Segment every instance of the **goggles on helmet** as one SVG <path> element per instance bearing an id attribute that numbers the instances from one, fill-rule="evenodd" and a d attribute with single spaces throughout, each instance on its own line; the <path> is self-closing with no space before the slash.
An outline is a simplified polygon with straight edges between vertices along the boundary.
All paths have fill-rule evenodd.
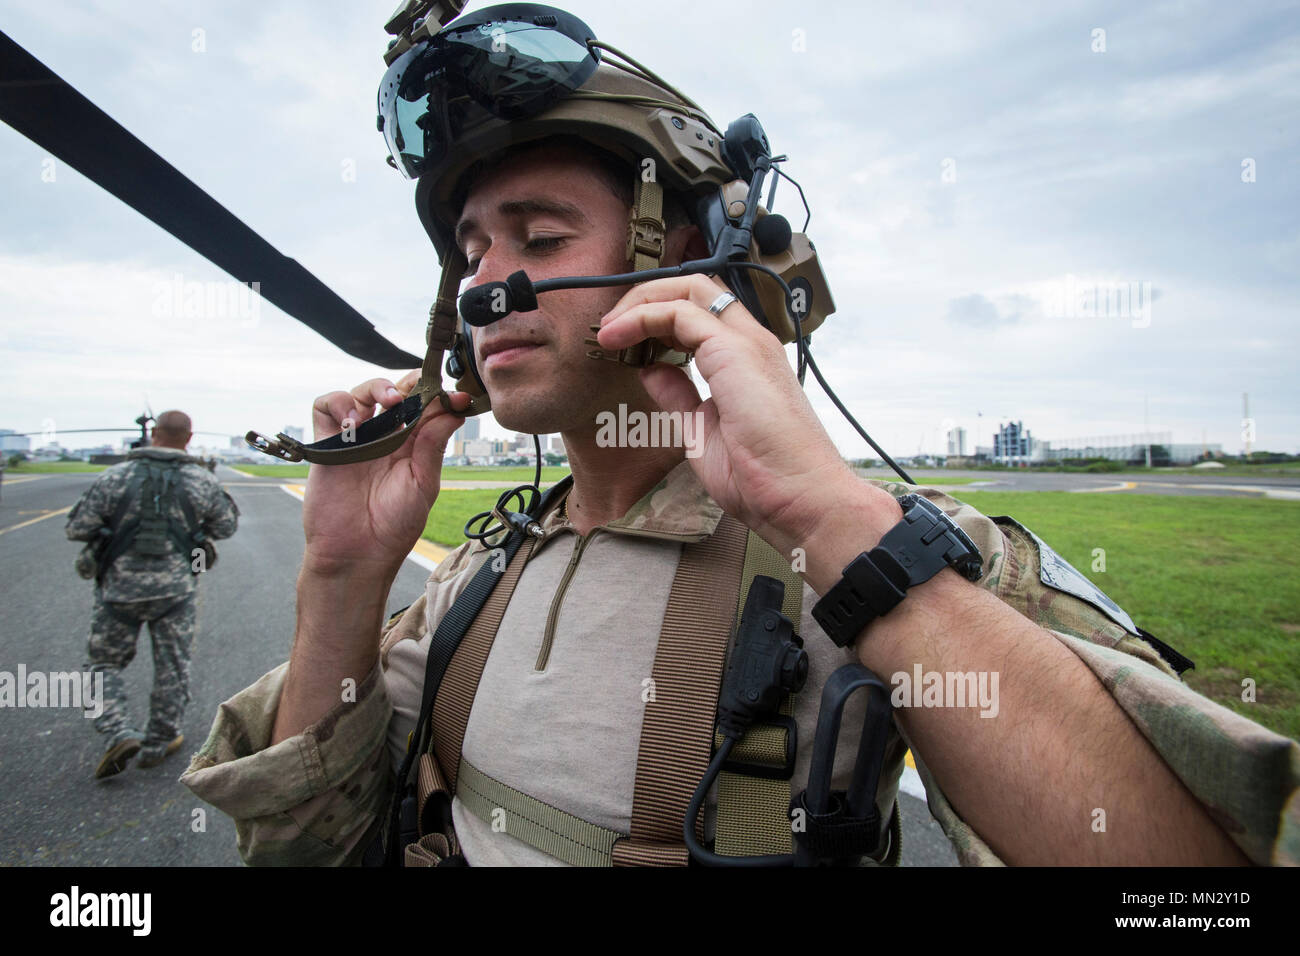
<path id="1" fill-rule="evenodd" d="M 536 4 L 502 4 L 462 17 L 409 49 L 391 63 L 378 90 L 379 124 L 388 145 L 392 163 L 408 178 L 417 178 L 426 168 L 439 162 L 463 132 L 491 119 L 518 120 L 538 114 L 578 89 L 596 71 L 600 58 L 591 29 L 579 19 L 560 10 Z"/>

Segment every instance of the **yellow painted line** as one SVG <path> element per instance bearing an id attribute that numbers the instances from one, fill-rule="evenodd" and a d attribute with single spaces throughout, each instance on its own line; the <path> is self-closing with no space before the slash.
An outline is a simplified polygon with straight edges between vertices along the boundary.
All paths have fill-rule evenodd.
<path id="1" fill-rule="evenodd" d="M 3 485 L 8 486 L 49 477 L 48 475 L 22 475 L 3 479 Z"/>
<path id="2" fill-rule="evenodd" d="M 48 512 L 39 516 L 9 527 L 0 530 L 0 535 L 19 529 L 54 516 L 65 514 L 71 510 L 72 505 L 58 510 Z"/>
<path id="3" fill-rule="evenodd" d="M 905 762 L 907 766 L 915 770 L 916 768 L 912 753 L 909 749 L 905 754 Z"/>
<path id="4" fill-rule="evenodd" d="M 432 561 L 436 564 L 441 562 L 451 551 L 435 545 L 425 539 L 421 538 L 416 544 L 413 551 Z"/>
<path id="5" fill-rule="evenodd" d="M 412 553 L 421 557 L 435 565 L 439 563 L 451 552 L 421 538 L 415 543 Z M 305 496 L 305 484 L 284 484 L 280 486 L 288 493 L 302 501 Z"/>

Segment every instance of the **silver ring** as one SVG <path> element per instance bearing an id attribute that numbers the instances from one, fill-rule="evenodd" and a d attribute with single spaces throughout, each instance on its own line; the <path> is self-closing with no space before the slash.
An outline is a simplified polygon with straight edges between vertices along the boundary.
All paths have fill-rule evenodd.
<path id="1" fill-rule="evenodd" d="M 729 292 L 723 292 L 716 298 L 708 308 L 708 311 L 716 316 L 728 306 L 738 300 L 736 296 Z"/>

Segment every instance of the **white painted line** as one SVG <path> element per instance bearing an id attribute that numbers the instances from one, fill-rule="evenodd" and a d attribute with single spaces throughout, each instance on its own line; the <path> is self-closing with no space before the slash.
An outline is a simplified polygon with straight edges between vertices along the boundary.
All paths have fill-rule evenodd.
<path id="1" fill-rule="evenodd" d="M 431 572 L 437 567 L 439 562 L 432 560 L 414 550 L 407 555 L 407 559 L 416 563 L 427 570 Z"/>
<path id="2" fill-rule="evenodd" d="M 1074 493 L 1114 492 L 1134 489 L 1136 486 L 1136 482 L 1126 481 L 1119 484 L 1088 488 L 1068 489 Z"/>
<path id="3" fill-rule="evenodd" d="M 901 791 L 923 801 L 927 799 L 925 789 L 919 774 L 913 767 L 905 765 L 899 786 Z"/>

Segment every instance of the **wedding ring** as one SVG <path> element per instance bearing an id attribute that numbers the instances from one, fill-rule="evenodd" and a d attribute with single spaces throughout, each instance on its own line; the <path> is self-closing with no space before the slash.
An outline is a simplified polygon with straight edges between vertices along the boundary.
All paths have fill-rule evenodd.
<path id="1" fill-rule="evenodd" d="M 708 308 L 708 311 L 716 316 L 728 306 L 738 300 L 736 296 L 729 292 L 723 292 L 716 298 Z"/>

